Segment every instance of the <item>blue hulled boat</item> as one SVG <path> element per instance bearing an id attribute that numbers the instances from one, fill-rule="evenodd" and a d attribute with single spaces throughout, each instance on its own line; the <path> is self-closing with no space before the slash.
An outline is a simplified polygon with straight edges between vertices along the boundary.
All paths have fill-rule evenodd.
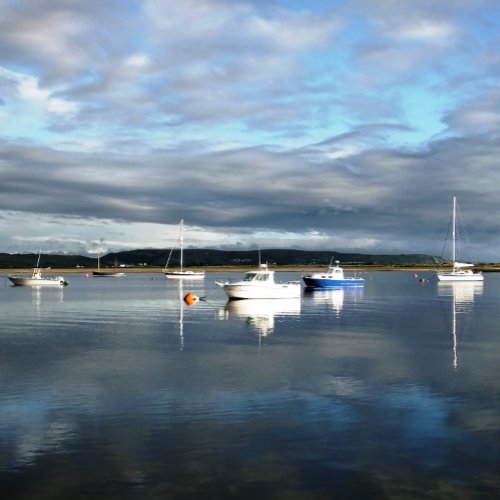
<path id="1" fill-rule="evenodd" d="M 335 265 L 330 264 L 327 269 L 323 272 L 307 274 L 302 276 L 303 281 L 308 288 L 327 288 L 343 286 L 363 286 L 365 281 L 364 278 L 353 276 L 355 277 L 345 277 L 343 270 L 339 265 L 340 261 L 335 261 Z"/>

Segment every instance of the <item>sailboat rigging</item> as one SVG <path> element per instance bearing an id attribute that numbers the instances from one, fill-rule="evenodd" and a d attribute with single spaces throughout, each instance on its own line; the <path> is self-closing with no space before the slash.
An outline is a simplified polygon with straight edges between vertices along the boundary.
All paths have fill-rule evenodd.
<path id="1" fill-rule="evenodd" d="M 98 250 L 97 261 L 97 270 L 92 271 L 92 276 L 97 277 L 122 277 L 127 275 L 123 272 L 117 271 L 116 268 L 116 260 L 115 263 L 114 269 L 113 271 L 109 270 L 103 271 L 105 270 L 101 270 L 100 263 L 100 257 L 101 249 Z"/>
<path id="2" fill-rule="evenodd" d="M 484 277 L 481 272 L 476 272 L 471 269 L 475 264 L 457 261 L 457 203 L 456 196 L 453 196 L 452 228 L 452 271 L 438 271 L 436 275 L 439 281 L 483 281 Z"/>
<path id="3" fill-rule="evenodd" d="M 200 271 L 184 270 L 183 255 L 183 236 L 184 222 L 181 218 L 178 234 L 175 239 L 169 254 L 165 267 L 162 272 L 167 279 L 188 279 L 195 280 L 204 279 L 205 274 L 204 271 Z M 169 262 L 173 252 L 175 245 L 177 241 L 179 241 L 180 251 L 180 263 L 179 270 L 169 270 Z"/>

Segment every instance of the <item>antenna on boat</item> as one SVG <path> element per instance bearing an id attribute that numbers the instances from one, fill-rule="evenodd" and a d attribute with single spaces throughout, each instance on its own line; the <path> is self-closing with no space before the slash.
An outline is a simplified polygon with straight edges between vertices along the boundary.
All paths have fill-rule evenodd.
<path id="1" fill-rule="evenodd" d="M 39 266 L 41 255 L 41 250 L 40 248 L 37 261 L 36 268 L 39 268 Z"/>
<path id="2" fill-rule="evenodd" d="M 333 263 L 335 263 L 337 266 L 341 263 L 340 262 L 339 260 L 334 260 L 335 258 L 333 255 L 330 260 L 329 267 L 333 267 Z"/>

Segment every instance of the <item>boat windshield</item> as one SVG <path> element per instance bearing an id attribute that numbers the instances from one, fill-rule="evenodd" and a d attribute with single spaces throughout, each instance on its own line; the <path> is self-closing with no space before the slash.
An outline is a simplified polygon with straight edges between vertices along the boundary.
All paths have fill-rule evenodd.
<path id="1" fill-rule="evenodd" d="M 261 281 L 267 281 L 269 278 L 269 274 L 265 273 L 259 273 L 251 272 L 246 274 L 243 280 L 244 281 L 254 281 L 252 280 Z"/>

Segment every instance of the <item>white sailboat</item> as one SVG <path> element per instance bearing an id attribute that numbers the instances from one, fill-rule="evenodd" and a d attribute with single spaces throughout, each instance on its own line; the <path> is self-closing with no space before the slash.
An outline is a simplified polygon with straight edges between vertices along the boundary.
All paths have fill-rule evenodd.
<path id="1" fill-rule="evenodd" d="M 33 270 L 31 276 L 9 276 L 8 279 L 16 286 L 64 286 L 69 283 L 61 276 L 42 276 L 41 268 L 39 266 L 40 262 L 41 252 L 39 253 L 36 266 Z"/>
<path id="2" fill-rule="evenodd" d="M 457 261 L 457 203 L 455 195 L 453 199 L 452 226 L 452 271 L 438 271 L 436 274 L 438 281 L 483 281 L 484 277 L 481 272 L 476 272 L 471 269 L 475 264 Z"/>
<path id="3" fill-rule="evenodd" d="M 178 279 L 197 280 L 204 279 L 205 275 L 204 271 L 200 271 L 184 270 L 183 265 L 183 227 L 184 223 L 183 219 L 181 219 L 179 227 L 178 237 L 175 238 L 173 245 L 169 254 L 165 267 L 162 271 L 167 279 Z M 169 262 L 175 246 L 178 239 L 180 247 L 180 266 L 178 270 L 168 270 Z"/>

